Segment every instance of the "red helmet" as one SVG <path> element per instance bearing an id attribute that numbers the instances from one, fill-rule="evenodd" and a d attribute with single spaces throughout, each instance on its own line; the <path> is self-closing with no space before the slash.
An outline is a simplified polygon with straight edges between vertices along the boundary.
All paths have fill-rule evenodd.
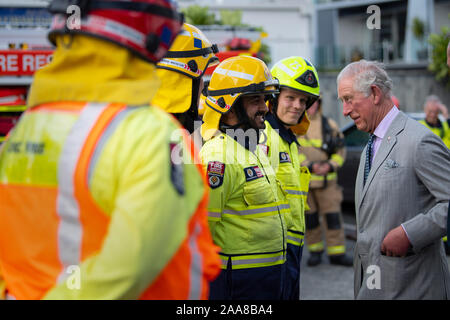
<path id="1" fill-rule="evenodd" d="M 155 63 L 164 57 L 181 28 L 183 23 L 183 15 L 176 10 L 176 3 L 172 0 L 53 0 L 49 6 L 49 12 L 55 14 L 49 36 L 50 41 L 55 45 L 55 35 L 79 33 L 86 34 L 108 40 L 127 48 L 146 60 Z M 76 11 L 72 11 L 73 6 L 78 6 L 81 17 L 79 25 L 69 26 L 69 20 L 73 21 Z"/>

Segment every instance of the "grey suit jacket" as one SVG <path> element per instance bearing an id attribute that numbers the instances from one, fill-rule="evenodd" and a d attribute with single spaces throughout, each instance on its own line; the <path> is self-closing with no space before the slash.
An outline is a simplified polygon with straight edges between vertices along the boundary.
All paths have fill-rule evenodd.
<path id="1" fill-rule="evenodd" d="M 365 159 L 365 148 L 361 157 L 355 188 L 355 199 L 357 227 L 357 240 L 354 256 L 354 266 L 355 270 L 354 289 L 356 299 L 450 299 L 450 275 L 441 238 L 446 234 L 447 214 L 450 196 L 450 153 L 439 137 L 424 126 L 400 112 L 392 122 L 375 156 L 366 184 L 363 187 L 363 179 Z M 412 246 L 406 257 L 389 257 L 381 254 L 381 244 L 388 232 L 403 224 Z"/>

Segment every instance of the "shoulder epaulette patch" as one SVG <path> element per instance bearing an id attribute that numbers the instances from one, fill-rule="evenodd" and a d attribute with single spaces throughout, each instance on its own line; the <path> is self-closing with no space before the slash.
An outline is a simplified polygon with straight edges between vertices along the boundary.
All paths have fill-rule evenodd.
<path id="1" fill-rule="evenodd" d="M 250 167 L 244 168 L 244 172 L 246 179 L 247 182 L 250 181 L 263 177 L 264 175 L 261 170 L 258 166 L 254 166 Z"/>
<path id="2" fill-rule="evenodd" d="M 207 174 L 209 186 L 213 189 L 220 187 L 223 183 L 225 167 L 225 164 L 221 162 L 215 161 L 212 161 L 208 162 L 207 170 Z"/>
<path id="3" fill-rule="evenodd" d="M 279 162 L 282 163 L 291 163 L 291 159 L 289 153 L 285 152 L 280 152 L 279 155 Z"/>

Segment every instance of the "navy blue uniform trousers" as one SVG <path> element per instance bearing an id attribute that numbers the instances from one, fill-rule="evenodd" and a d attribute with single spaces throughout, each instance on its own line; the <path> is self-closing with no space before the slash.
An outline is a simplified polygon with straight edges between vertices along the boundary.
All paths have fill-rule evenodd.
<path id="1" fill-rule="evenodd" d="M 303 249 L 303 246 L 298 246 L 288 243 L 287 248 L 286 277 L 284 295 L 283 300 L 299 300 L 300 284 L 300 267 Z"/>
<path id="2" fill-rule="evenodd" d="M 279 265 L 264 267 L 240 269 L 231 269 L 231 258 L 228 259 L 227 269 L 222 269 L 219 275 L 210 285 L 210 289 L 209 300 L 280 300 L 284 298 L 284 288 L 286 263 Z"/>

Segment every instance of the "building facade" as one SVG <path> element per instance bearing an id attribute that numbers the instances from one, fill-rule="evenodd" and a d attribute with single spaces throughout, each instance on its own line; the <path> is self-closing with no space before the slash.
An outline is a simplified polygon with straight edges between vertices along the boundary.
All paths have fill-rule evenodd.
<path id="1" fill-rule="evenodd" d="M 262 27 L 268 35 L 264 40 L 270 49 L 272 64 L 279 60 L 288 56 L 299 55 L 311 60 L 314 64 L 314 51 L 312 46 L 314 34 L 313 35 L 314 17 L 314 5 L 313 0 L 177 0 L 181 8 L 193 5 L 207 6 L 210 10 L 219 19 L 221 10 L 238 10 L 242 12 L 242 23 L 257 27 Z M 217 39 L 210 39 L 213 41 Z"/>
<path id="2" fill-rule="evenodd" d="M 315 0 L 315 14 L 316 18 L 315 31 L 314 54 L 319 66 L 324 69 L 335 69 L 361 58 L 381 61 L 387 63 L 427 63 L 429 54 L 429 46 L 426 39 L 430 33 L 439 33 L 442 26 L 450 26 L 450 0 L 333 0 Z M 414 31 L 422 31 L 422 37 Z"/>

